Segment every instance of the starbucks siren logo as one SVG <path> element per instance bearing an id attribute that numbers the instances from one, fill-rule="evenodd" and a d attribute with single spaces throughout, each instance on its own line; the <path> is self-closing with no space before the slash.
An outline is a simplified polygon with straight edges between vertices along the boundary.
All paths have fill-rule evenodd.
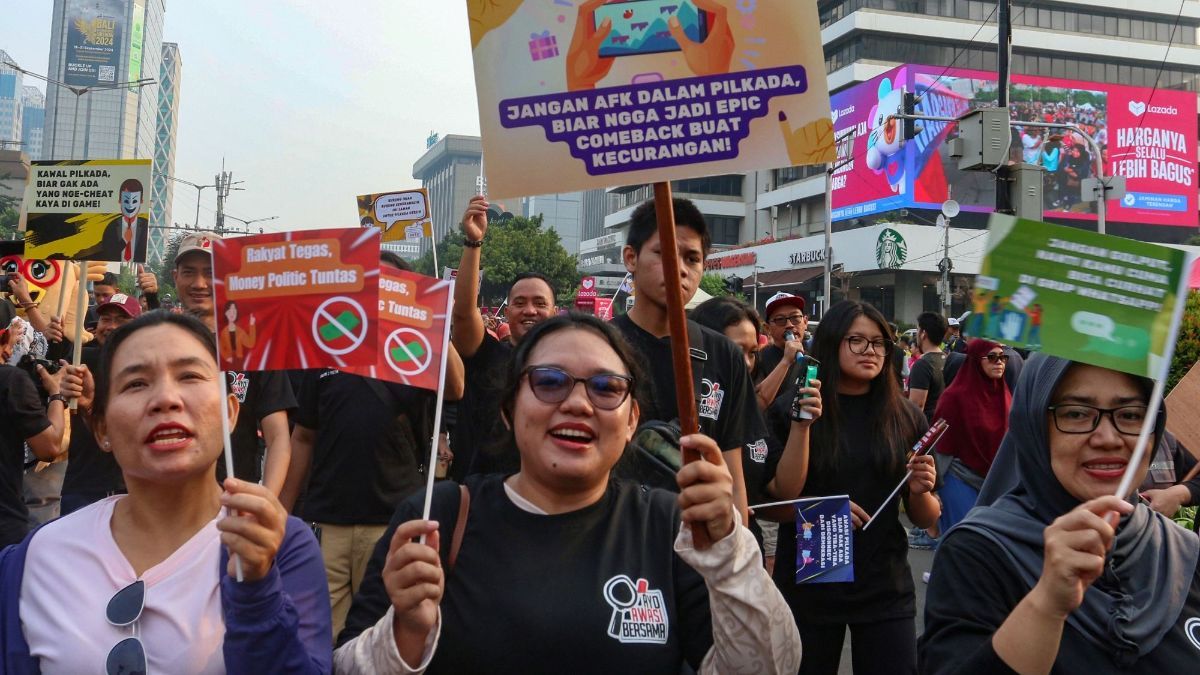
<path id="1" fill-rule="evenodd" d="M 880 269 L 896 269 L 903 266 L 907 258 L 907 244 L 901 234 L 891 228 L 884 228 L 880 234 L 876 246 L 876 259 Z"/>

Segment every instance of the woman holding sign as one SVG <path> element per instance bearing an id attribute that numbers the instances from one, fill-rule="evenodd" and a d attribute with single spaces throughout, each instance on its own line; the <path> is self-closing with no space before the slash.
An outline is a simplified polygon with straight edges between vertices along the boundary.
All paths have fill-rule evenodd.
<path id="1" fill-rule="evenodd" d="M 1013 398 L 1009 430 L 980 496 L 980 506 L 944 538 L 936 558 L 928 592 L 921 655 L 922 671 L 929 673 L 1032 673 L 1185 672 L 1200 659 L 1200 539 L 1148 507 L 1113 496 L 1132 457 L 1146 414 L 1153 382 L 1131 375 L 1047 356 L 1035 356 L 1027 365 Z M 1139 483 L 1148 470 L 1149 452 L 1133 483 Z M 1156 420 L 1156 436 L 1163 434 L 1165 416 Z"/>
<path id="2" fill-rule="evenodd" d="M 375 551 L 334 655 L 337 671 L 355 673 L 680 672 L 685 662 L 702 673 L 794 673 L 800 662 L 800 639 L 784 602 L 763 569 L 754 537 L 739 522 L 733 505 L 731 476 L 714 441 L 700 434 L 684 437 L 682 445 L 696 449 L 706 460 L 685 465 L 678 474 L 679 495 L 610 478 L 638 424 L 640 382 L 634 361 L 619 333 L 607 323 L 591 315 L 573 314 L 550 319 L 529 330 L 516 349 L 508 370 L 502 414 L 520 455 L 520 469 L 513 475 L 472 476 L 463 487 L 447 482 L 434 487 L 432 521 L 422 519 L 423 493 L 401 505 Z M 713 544 L 702 551 L 693 546 L 692 529 L 702 527 Z M 514 629 L 529 638 L 514 641 Z"/>
<path id="3" fill-rule="evenodd" d="M 887 497 L 903 481 L 902 495 L 909 519 L 920 528 L 932 526 L 939 515 L 939 504 L 931 493 L 936 479 L 933 458 L 927 455 L 906 459 L 906 454 L 927 429 L 922 411 L 904 397 L 890 365 L 894 353 L 891 328 L 877 309 L 863 302 L 847 301 L 833 306 L 824 316 L 814 337 L 811 353 L 820 363 L 822 415 L 812 424 L 809 456 L 799 460 L 787 451 L 768 471 L 769 489 L 777 500 L 849 494 L 855 531 L 853 535 L 853 583 L 796 583 L 797 529 L 786 524 L 780 527 L 774 574 L 775 582 L 794 611 L 806 650 L 800 673 L 837 674 L 846 630 L 850 627 L 854 673 L 910 673 L 916 670 L 915 590 L 907 560 L 907 538 L 899 520 L 899 501 Z M 785 419 L 793 401 L 784 396 L 772 405 L 772 417 Z M 868 530 L 863 528 L 874 511 L 880 512 Z"/>
<path id="4" fill-rule="evenodd" d="M 108 337 L 91 408 L 92 424 L 101 448 L 116 455 L 129 494 L 110 497 L 46 525 L 0 555 L 0 671 L 8 673 L 220 673 L 321 673 L 330 671 L 330 612 L 320 551 L 310 529 L 289 516 L 268 488 L 229 478 L 224 493 L 212 477 L 223 450 L 222 415 L 237 421 L 237 396 L 221 397 L 214 336 L 196 318 L 153 311 L 126 324 Z M 245 581 L 233 580 L 237 568 Z"/>

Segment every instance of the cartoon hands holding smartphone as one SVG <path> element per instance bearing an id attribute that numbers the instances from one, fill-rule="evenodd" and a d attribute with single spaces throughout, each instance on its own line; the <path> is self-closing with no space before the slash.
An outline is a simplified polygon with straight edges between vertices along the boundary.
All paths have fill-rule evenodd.
<path id="1" fill-rule="evenodd" d="M 675 51 L 682 51 L 689 68 L 698 76 L 728 73 L 735 45 L 728 20 L 728 9 L 717 0 L 628 0 L 621 2 L 607 2 L 603 0 L 589 0 L 580 6 L 574 34 L 566 60 L 568 89 L 572 91 L 592 88 L 609 73 L 616 57 Z"/>

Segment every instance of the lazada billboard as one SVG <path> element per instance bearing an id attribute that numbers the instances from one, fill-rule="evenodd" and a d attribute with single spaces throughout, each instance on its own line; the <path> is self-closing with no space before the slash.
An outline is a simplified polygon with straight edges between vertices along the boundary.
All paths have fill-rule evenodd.
<path id="1" fill-rule="evenodd" d="M 995 105 L 997 87 L 995 73 L 907 64 L 831 97 L 836 134 L 855 128 L 853 159 L 833 175 L 833 219 L 841 220 L 902 208 L 937 208 L 951 196 L 967 210 L 990 211 L 995 203 L 995 179 L 990 172 L 960 172 L 946 142 L 958 133 L 955 123 L 920 121 L 917 137 L 905 142 L 899 121 L 885 121 L 901 105 L 903 92 L 914 91 L 919 95 L 918 113 L 955 118 L 976 107 Z M 1033 121 L 1077 125 L 1096 140 L 1104 156 L 1105 175 L 1126 176 L 1126 197 L 1106 202 L 1108 221 L 1193 227 L 1200 224 L 1197 209 L 1197 111 L 1196 94 L 1020 75 L 1014 77 L 1009 96 L 1014 122 Z M 1080 182 L 1094 175 L 1092 150 L 1081 136 L 1065 128 L 1044 129 L 1019 125 L 1014 127 L 1013 148 L 1028 162 L 1045 168 L 1043 194 L 1047 218 L 1095 220 L 1097 203 L 1080 200 Z"/>

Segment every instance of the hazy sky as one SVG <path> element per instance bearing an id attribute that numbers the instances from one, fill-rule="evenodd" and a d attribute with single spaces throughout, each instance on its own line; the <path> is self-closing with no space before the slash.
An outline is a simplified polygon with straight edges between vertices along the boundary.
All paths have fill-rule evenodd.
<path id="1" fill-rule="evenodd" d="M 227 170 L 244 183 L 227 199 L 227 212 L 247 220 L 279 215 L 279 220 L 254 225 L 276 230 L 357 226 L 355 195 L 420 185 L 412 176 L 412 165 L 423 154 L 428 133 L 478 135 L 479 129 L 465 2 L 455 0 L 166 0 L 164 40 L 179 43 L 183 63 L 175 176 L 199 184 L 212 184 L 224 157 Z M 48 67 L 52 0 L 3 0 L 0 45 L 21 67 L 44 75 Z M 189 225 L 195 217 L 196 190 L 177 184 L 172 219 Z M 212 227 L 215 198 L 208 188 L 201 197 L 201 225 Z M 25 81 L 45 90 L 45 82 Z"/>

